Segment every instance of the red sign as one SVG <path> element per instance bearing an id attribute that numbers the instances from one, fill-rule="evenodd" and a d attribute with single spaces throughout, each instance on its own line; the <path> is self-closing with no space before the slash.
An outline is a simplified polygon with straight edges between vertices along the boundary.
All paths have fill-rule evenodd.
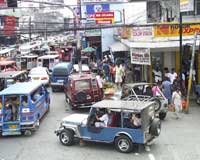
<path id="1" fill-rule="evenodd" d="M 97 12 L 96 11 L 95 16 L 96 19 L 101 18 L 114 18 L 114 12 Z"/>
<path id="2" fill-rule="evenodd" d="M 0 0 L 0 8 L 7 7 L 7 0 Z"/>
<path id="3" fill-rule="evenodd" d="M 5 16 L 4 32 L 4 34 L 8 36 L 12 35 L 15 31 L 16 22 L 16 18 L 13 16 Z"/>
<path id="4" fill-rule="evenodd" d="M 96 20 L 96 22 L 95 20 L 96 24 L 112 24 L 113 21 L 111 20 Z"/>

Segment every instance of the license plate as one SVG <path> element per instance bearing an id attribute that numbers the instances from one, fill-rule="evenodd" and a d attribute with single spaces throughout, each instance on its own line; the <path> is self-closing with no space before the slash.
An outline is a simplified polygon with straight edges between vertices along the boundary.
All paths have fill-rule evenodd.
<path id="1" fill-rule="evenodd" d="M 58 83 L 63 83 L 65 81 L 61 80 L 57 80 Z"/>
<path id="2" fill-rule="evenodd" d="M 18 125 L 9 125 L 9 129 L 14 129 L 18 128 Z"/>
<path id="3" fill-rule="evenodd" d="M 39 80 L 39 77 L 34 77 L 33 79 L 35 80 Z"/>

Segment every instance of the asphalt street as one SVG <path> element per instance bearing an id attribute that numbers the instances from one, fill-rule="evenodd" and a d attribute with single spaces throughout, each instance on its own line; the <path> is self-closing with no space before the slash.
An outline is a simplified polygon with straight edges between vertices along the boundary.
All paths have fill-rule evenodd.
<path id="1" fill-rule="evenodd" d="M 0 160 L 69 160 L 106 160 L 104 159 L 113 160 L 128 160 L 132 159 L 149 160 L 199 160 L 200 158 L 200 112 L 200 106 L 196 105 L 195 103 L 191 103 L 190 108 L 189 114 L 181 114 L 181 119 L 176 120 L 171 112 L 167 116 L 166 120 L 162 122 L 162 128 L 161 135 L 151 144 L 150 151 L 146 151 L 142 148 L 138 155 L 136 150 L 131 153 L 127 154 L 123 154 L 116 151 L 113 145 L 94 143 L 87 143 L 83 146 L 81 146 L 77 143 L 70 147 L 63 146 L 59 141 L 58 137 L 54 134 L 54 130 L 59 126 L 61 119 L 65 116 L 72 114 L 74 111 L 71 111 L 65 101 L 64 93 L 60 92 L 51 93 L 51 109 L 49 113 L 45 116 L 41 123 L 39 130 L 35 132 L 32 136 L 20 136 L 4 137 L 0 137 Z M 75 111 L 77 112 L 85 113 L 89 110 L 85 110 Z"/>

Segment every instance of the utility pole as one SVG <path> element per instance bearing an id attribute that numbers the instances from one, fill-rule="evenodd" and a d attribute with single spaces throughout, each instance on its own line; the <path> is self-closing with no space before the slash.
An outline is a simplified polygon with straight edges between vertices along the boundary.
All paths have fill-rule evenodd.
<path id="1" fill-rule="evenodd" d="M 192 56 L 190 66 L 189 78 L 188 85 L 187 96 L 186 107 L 185 112 L 188 113 L 189 113 L 189 101 L 191 86 L 192 84 L 193 68 L 195 56 L 196 45 L 197 35 L 197 30 L 194 35 L 194 41 L 192 51 Z"/>
<path id="2" fill-rule="evenodd" d="M 31 29 L 31 15 L 29 18 L 29 42 L 31 42 L 31 35 L 32 37 L 31 32 L 32 32 Z"/>
<path id="3" fill-rule="evenodd" d="M 180 52 L 180 71 L 179 75 L 180 79 L 180 85 L 182 91 L 182 71 L 183 73 L 182 68 L 182 58 L 183 54 L 182 39 L 182 12 L 180 12 L 179 19 L 179 34 L 180 44 L 179 48 Z"/>

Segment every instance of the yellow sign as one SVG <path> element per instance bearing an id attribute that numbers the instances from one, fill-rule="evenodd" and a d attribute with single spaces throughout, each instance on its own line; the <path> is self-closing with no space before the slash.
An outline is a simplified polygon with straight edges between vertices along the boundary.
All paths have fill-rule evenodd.
<path id="1" fill-rule="evenodd" d="M 177 23 L 173 23 L 176 25 L 165 25 L 155 26 L 154 29 L 154 37 L 175 37 L 179 36 L 179 24 Z M 194 24 L 190 25 L 189 23 L 185 23 L 183 24 L 182 35 L 185 36 L 190 36 L 194 35 L 195 31 L 197 31 L 200 35 L 200 23 L 196 24 L 198 25 Z M 171 24 L 173 24 L 172 22 Z"/>

